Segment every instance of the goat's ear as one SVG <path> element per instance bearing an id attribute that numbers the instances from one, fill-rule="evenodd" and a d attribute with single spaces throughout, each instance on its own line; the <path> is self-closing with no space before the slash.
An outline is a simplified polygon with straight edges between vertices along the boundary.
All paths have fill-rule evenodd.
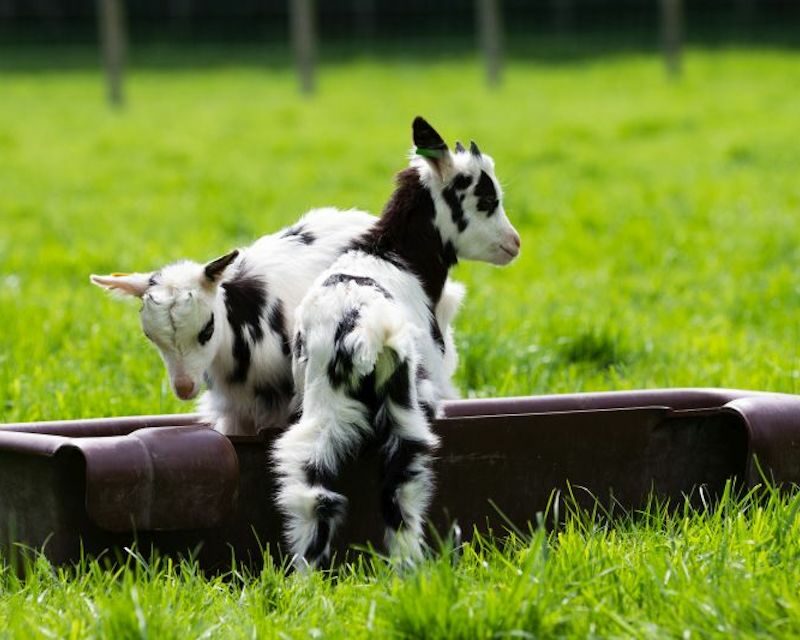
<path id="1" fill-rule="evenodd" d="M 428 163 L 438 174 L 441 179 L 446 180 L 453 166 L 452 158 L 448 148 L 442 137 L 424 118 L 417 116 L 412 123 L 413 139 L 416 154 L 424 158 Z"/>
<path id="2" fill-rule="evenodd" d="M 143 296 L 150 284 L 151 273 L 134 273 L 130 274 L 118 273 L 114 273 L 106 276 L 90 275 L 90 281 L 95 285 L 113 292 L 141 298 Z"/>
<path id="3" fill-rule="evenodd" d="M 239 253 L 238 249 L 209 262 L 204 268 L 204 276 L 208 283 L 215 284 L 219 281 L 227 267 L 238 257 Z"/>

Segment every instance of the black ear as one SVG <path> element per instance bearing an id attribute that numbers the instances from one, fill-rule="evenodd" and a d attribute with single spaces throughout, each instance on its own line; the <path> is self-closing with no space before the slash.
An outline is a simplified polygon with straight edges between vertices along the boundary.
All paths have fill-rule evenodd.
<path id="1" fill-rule="evenodd" d="M 233 251 L 210 262 L 204 267 L 204 274 L 207 280 L 212 283 L 216 283 L 220 278 L 227 267 L 239 256 L 239 250 L 233 250 Z"/>
<path id="2" fill-rule="evenodd" d="M 447 145 L 439 134 L 424 118 L 417 116 L 412 123 L 413 141 L 416 148 L 415 153 L 424 158 L 434 169 L 442 179 L 446 179 L 452 164 L 452 160 Z"/>
<path id="3" fill-rule="evenodd" d="M 480 158 L 482 154 L 476 143 L 472 140 L 470 143 L 470 151 L 473 156 Z"/>
<path id="4" fill-rule="evenodd" d="M 439 134 L 423 117 L 417 116 L 413 122 L 413 140 L 419 154 L 428 157 L 440 157 L 448 148 L 442 137 Z M 423 152 L 428 151 L 434 152 L 432 156 L 428 156 Z"/>
<path id="5" fill-rule="evenodd" d="M 466 151 L 466 150 L 460 141 L 457 141 L 455 145 L 455 152 L 460 153 L 462 153 Z"/>

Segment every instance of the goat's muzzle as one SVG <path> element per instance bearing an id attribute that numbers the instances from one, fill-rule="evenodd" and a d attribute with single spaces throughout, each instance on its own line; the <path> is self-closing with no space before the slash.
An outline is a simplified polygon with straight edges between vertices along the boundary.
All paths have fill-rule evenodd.
<path id="1" fill-rule="evenodd" d="M 188 377 L 178 377 L 173 382 L 174 389 L 177 397 L 183 400 L 189 400 L 195 397 L 196 393 L 196 384 Z"/>

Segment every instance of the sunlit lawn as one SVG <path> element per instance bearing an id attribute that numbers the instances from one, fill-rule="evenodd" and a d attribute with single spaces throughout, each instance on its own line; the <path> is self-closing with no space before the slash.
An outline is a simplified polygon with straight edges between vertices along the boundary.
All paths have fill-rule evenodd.
<path id="1" fill-rule="evenodd" d="M 315 205 L 356 206 L 378 212 L 390 191 L 392 174 L 404 165 L 412 116 L 423 114 L 452 141 L 474 139 L 494 157 L 507 193 L 506 208 L 523 239 L 523 258 L 507 269 L 464 263 L 453 272 L 471 291 L 457 325 L 461 362 L 457 380 L 465 395 L 503 395 L 666 386 L 726 386 L 794 392 L 799 374 L 798 267 L 800 260 L 800 55 L 788 51 L 690 51 L 684 79 L 668 82 L 655 56 L 587 59 L 560 65 L 512 62 L 501 90 L 487 94 L 476 62 L 348 62 L 324 66 L 314 100 L 299 99 L 289 70 L 252 66 L 132 70 L 125 111 L 108 111 L 96 70 L 2 72 L 0 89 L 0 422 L 190 410 L 171 396 L 160 361 L 138 330 L 136 305 L 113 301 L 87 282 L 91 272 L 148 270 L 181 257 L 207 259 L 280 227 Z M 42 566 L 31 583 L 17 584 L 6 573 L 0 592 L 0 636 L 173 637 L 264 634 L 366 636 L 372 631 L 412 636 L 473 637 L 522 630 L 535 634 L 598 636 L 727 635 L 739 627 L 749 634 L 796 636 L 799 632 L 797 497 L 718 514 L 576 529 L 504 550 L 470 548 L 454 570 L 447 558 L 402 576 L 359 569 L 338 580 L 284 578 L 278 570 L 222 583 L 166 568 L 113 575 L 89 564 L 68 580 Z"/>

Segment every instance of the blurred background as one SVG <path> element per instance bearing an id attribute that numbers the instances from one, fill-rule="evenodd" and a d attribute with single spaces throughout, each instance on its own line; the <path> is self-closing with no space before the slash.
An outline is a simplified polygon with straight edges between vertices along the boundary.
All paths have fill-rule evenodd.
<path id="1" fill-rule="evenodd" d="M 406 164 L 412 117 L 424 114 L 449 142 L 474 140 L 496 160 L 507 212 L 523 238 L 523 256 L 505 270 L 465 262 L 453 272 L 470 290 L 456 329 L 461 361 L 456 381 L 464 394 L 483 396 L 676 386 L 721 386 L 800 391 L 800 147 L 800 2 L 796 0 L 439 0 L 0 0 L 0 421 L 191 410 L 171 396 L 160 359 L 140 332 L 135 305 L 113 300 L 88 283 L 88 274 L 151 270 L 182 257 L 205 261 L 292 222 L 313 206 L 359 207 L 379 214 L 391 191 L 392 176 Z"/>
<path id="2" fill-rule="evenodd" d="M 316 64 L 345 56 L 386 55 L 401 56 L 467 54 L 478 48 L 484 54 L 490 83 L 499 80 L 504 56 L 565 62 L 576 57 L 662 50 L 672 72 L 679 69 L 681 48 L 687 43 L 714 46 L 749 45 L 797 45 L 800 4 L 797 0 L 438 0 L 237 0 L 0 0 L 0 41 L 5 45 L 42 48 L 104 43 L 107 65 L 122 65 L 127 47 L 133 62 L 171 64 L 177 60 L 146 56 L 155 45 L 180 45 L 187 56 L 181 62 L 198 64 L 209 57 L 208 47 L 223 44 L 229 61 L 252 46 L 261 48 L 264 64 L 285 64 L 291 56 L 307 75 Z M 65 66 L 82 60 L 74 48 L 46 61 L 34 56 L 40 62 Z M 203 48 L 205 55 L 196 60 L 188 56 L 192 48 Z M 4 66 L 23 63 L 6 52 Z M 309 91 L 313 81 L 306 76 L 302 85 Z"/>

